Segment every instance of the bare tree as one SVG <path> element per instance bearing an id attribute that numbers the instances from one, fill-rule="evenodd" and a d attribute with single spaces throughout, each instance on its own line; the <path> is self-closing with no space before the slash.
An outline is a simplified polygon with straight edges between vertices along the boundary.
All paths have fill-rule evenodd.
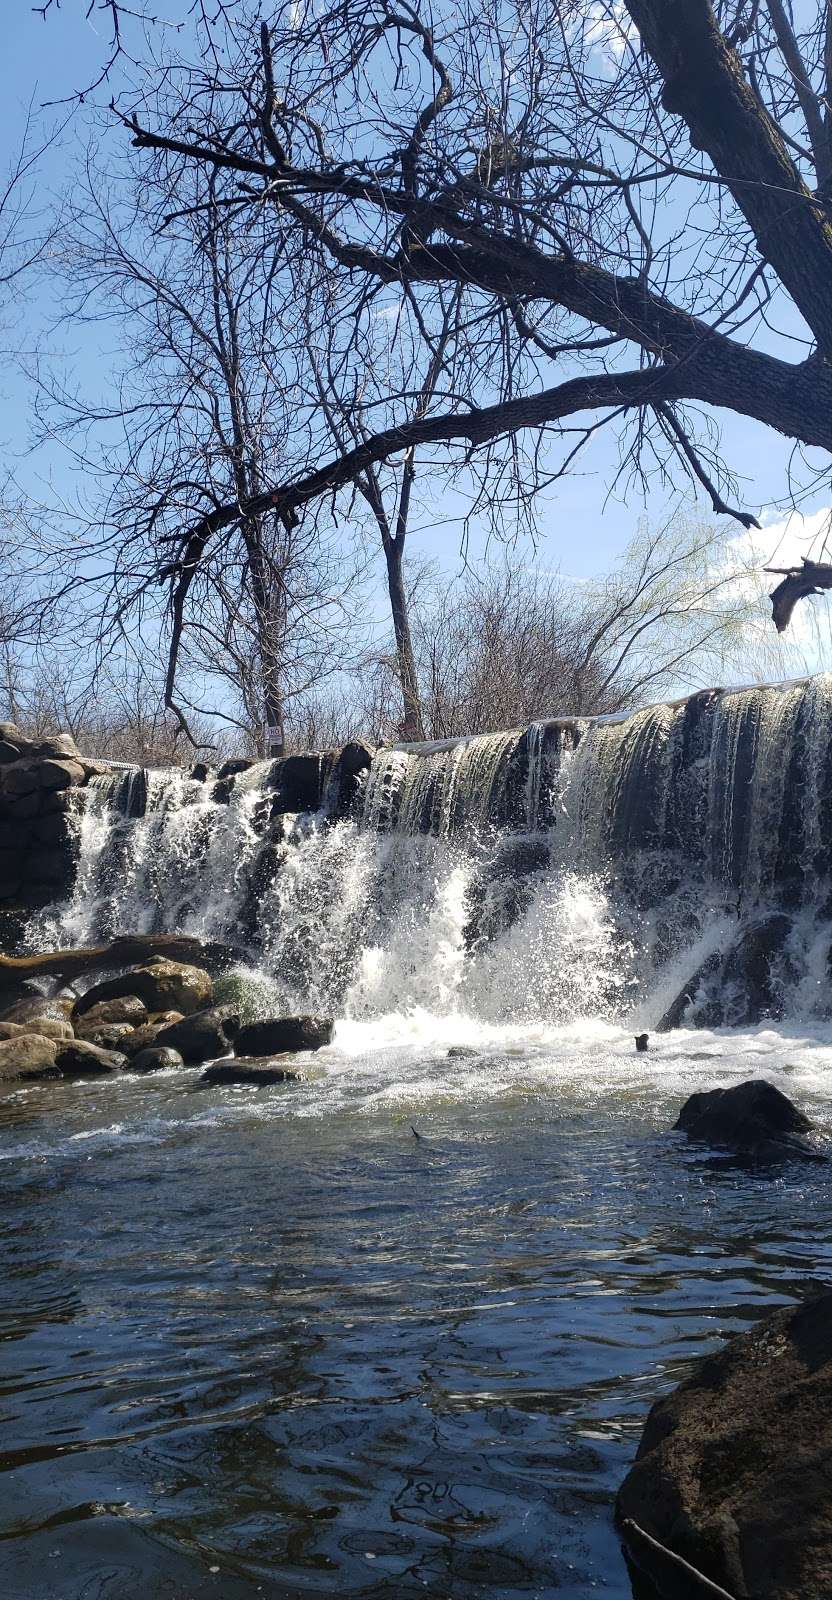
<path id="1" fill-rule="evenodd" d="M 138 186 L 131 175 L 117 187 L 89 161 L 82 194 L 63 221 L 58 259 L 71 288 L 65 323 L 102 320 L 116 323 L 124 351 L 115 400 L 100 402 L 57 381 L 53 361 L 41 363 L 39 407 L 45 433 L 66 442 L 95 485 L 85 539 L 57 553 L 68 584 L 80 570 L 89 582 L 88 612 L 100 609 L 95 629 L 105 657 L 138 626 L 146 630 L 147 601 L 177 568 L 175 553 L 182 523 L 233 496 L 240 506 L 251 503 L 280 458 L 291 422 L 291 397 L 297 390 L 296 341 L 272 292 L 280 271 L 280 242 L 264 237 L 259 221 L 233 221 L 215 197 L 215 177 L 197 172 L 174 192 L 152 181 Z M 285 701 L 339 666 L 347 648 L 344 608 L 358 569 L 346 546 L 311 526 L 289 526 L 265 505 L 242 518 L 184 584 L 176 573 L 169 612 L 152 622 L 152 631 L 171 640 L 163 701 L 188 734 L 193 706 L 244 729 L 266 727 L 259 746 L 272 756 L 283 752 Z M 204 704 L 206 677 L 220 688 Z M 163 242 L 158 237 L 159 217 L 168 218 Z"/>
<path id="2" fill-rule="evenodd" d="M 323 424 L 307 423 L 292 467 L 244 505 L 229 499 L 184 527 L 170 565 L 175 582 L 187 588 L 223 532 L 268 505 L 290 526 L 321 497 L 356 488 L 370 470 L 407 452 L 450 461 L 474 511 L 523 517 L 536 490 L 569 468 L 583 442 L 603 425 L 617 428 L 625 471 L 689 476 L 716 511 L 752 526 L 754 512 L 732 506 L 733 480 L 716 444 L 717 415 L 726 408 L 821 454 L 785 487 L 793 497 L 828 480 L 832 437 L 832 225 L 827 207 L 830 178 L 830 9 L 824 0 L 807 7 L 807 26 L 797 30 L 784 6 L 760 0 L 624 0 L 553 0 L 521 6 L 494 0 L 425 6 L 417 0 L 341 0 L 328 8 L 282 7 L 271 26 L 249 26 L 241 12 L 230 19 L 224 66 L 182 66 L 126 118 L 136 145 L 176 179 L 195 165 L 215 175 L 217 200 L 236 216 L 272 214 L 289 270 L 302 275 L 312 258 L 337 277 L 346 364 L 381 307 L 399 305 L 396 333 L 413 357 L 373 374 L 372 431 L 322 461 Z M 460 291 L 459 338 L 427 405 L 419 404 L 441 329 L 440 302 L 450 289 Z"/>

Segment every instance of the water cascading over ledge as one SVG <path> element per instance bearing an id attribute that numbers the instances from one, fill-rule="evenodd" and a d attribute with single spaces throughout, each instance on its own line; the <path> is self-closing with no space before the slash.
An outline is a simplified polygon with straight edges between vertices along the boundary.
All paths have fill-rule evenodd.
<path id="1" fill-rule="evenodd" d="M 782 686 L 706 692 L 619 718 L 545 720 L 518 731 L 368 752 L 353 744 L 339 754 L 188 771 L 123 771 L 90 776 L 77 813 L 77 869 L 72 894 L 32 921 L 30 942 L 83 943 L 120 932 L 181 931 L 230 942 L 276 983 L 287 1003 L 361 1016 L 404 1010 L 463 1011 L 487 1020 L 559 1021 L 589 1014 L 655 1024 L 751 1022 L 773 1015 L 832 1015 L 829 961 L 832 908 L 832 678 L 820 677 Z"/>

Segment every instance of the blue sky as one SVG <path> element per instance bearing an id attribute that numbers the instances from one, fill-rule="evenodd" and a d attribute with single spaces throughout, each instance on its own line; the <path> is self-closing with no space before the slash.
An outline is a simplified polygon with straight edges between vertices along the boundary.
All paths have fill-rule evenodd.
<path id="1" fill-rule="evenodd" d="M 613 436 L 601 433 L 583 455 L 573 476 L 557 484 L 541 504 L 537 561 L 579 580 L 606 568 L 625 547 L 645 511 L 653 522 L 664 520 L 675 498 L 654 484 L 646 502 L 632 489 L 625 502 L 620 491 L 609 495 L 608 486 L 615 472 L 616 448 Z M 106 54 L 106 36 L 83 18 L 88 0 L 68 0 L 45 22 L 31 11 L 29 0 L 6 0 L 15 9 L 12 22 L 7 19 L 0 71 L 0 144 L 9 157 L 20 141 L 28 105 L 69 97 L 93 78 Z M 740 501 L 775 528 L 759 547 L 766 558 L 775 545 L 792 557 L 822 524 L 818 515 L 806 526 L 796 517 L 784 534 L 782 512 L 774 505 L 785 489 L 790 443 L 739 417 L 723 416 L 725 451 L 741 482 Z M 5 361 L 0 382 L 0 445 L 24 487 L 48 480 L 55 490 L 72 497 L 73 468 L 56 447 L 28 454 L 30 393 L 26 380 L 11 361 Z M 70 116 L 69 106 L 43 111 L 47 127 L 70 118 L 43 159 L 39 177 L 46 189 L 58 194 L 71 179 L 74 159 L 87 132 L 83 109 Z M 107 370 L 107 357 L 100 330 L 83 328 L 63 341 L 80 387 L 96 390 Z M 27 349 L 53 309 L 47 284 L 43 283 L 25 307 L 15 304 L 6 318 L 4 342 L 7 347 Z M 419 551 L 451 568 L 458 566 L 457 539 L 452 527 L 419 533 Z M 690 500 L 691 490 L 679 468 L 679 492 Z M 821 513 L 822 496 L 808 502 L 806 512 Z M 125 136 L 115 124 L 109 137 L 124 142 Z M 708 502 L 698 501 L 702 516 L 709 517 Z M 95 98 L 105 104 L 110 93 L 103 89 Z M 470 552 L 475 559 L 480 553 L 475 537 Z M 112 329 L 102 337 L 112 341 Z"/>

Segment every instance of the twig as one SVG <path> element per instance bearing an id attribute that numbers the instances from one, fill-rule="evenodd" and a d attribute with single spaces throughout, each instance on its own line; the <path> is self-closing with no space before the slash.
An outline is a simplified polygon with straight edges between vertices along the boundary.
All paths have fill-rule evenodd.
<path id="1" fill-rule="evenodd" d="M 663 1556 L 701 1585 L 705 1592 L 722 1600 L 737 1600 L 729 1592 L 708 1578 L 688 1562 L 643 1529 L 633 1519 L 625 1519 L 622 1523 L 622 1531 L 625 1537 L 634 1535 Z"/>

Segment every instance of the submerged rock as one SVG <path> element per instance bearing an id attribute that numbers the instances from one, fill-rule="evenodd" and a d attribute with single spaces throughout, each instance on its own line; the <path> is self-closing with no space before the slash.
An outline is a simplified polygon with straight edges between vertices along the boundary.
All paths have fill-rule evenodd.
<path id="1" fill-rule="evenodd" d="M 764 1079 L 752 1079 L 731 1087 L 695 1092 L 685 1103 L 674 1127 L 692 1139 L 747 1152 L 769 1155 L 797 1154 L 816 1159 L 825 1159 L 803 1136 L 813 1129 L 813 1124 L 781 1091 Z"/>
<path id="2" fill-rule="evenodd" d="M 195 1063 L 207 1061 L 230 1052 L 233 1040 L 239 1028 L 239 1020 L 236 1014 L 227 1012 L 224 1008 L 210 1008 L 185 1017 L 180 1022 L 161 1028 L 155 1036 L 155 1044 L 162 1047 L 171 1047 L 179 1052 L 186 1062 Z"/>
<path id="3" fill-rule="evenodd" d="M 298 1051 L 314 1051 L 331 1043 L 334 1033 L 333 1019 L 303 1016 L 268 1019 L 249 1024 L 240 1029 L 235 1041 L 235 1051 L 238 1055 L 259 1057 Z"/>
<path id="4" fill-rule="evenodd" d="M 214 1063 L 205 1070 L 200 1081 L 209 1084 L 236 1084 L 262 1087 L 281 1082 L 299 1081 L 300 1075 L 273 1058 L 237 1057 Z"/>
<path id="5" fill-rule="evenodd" d="M 179 1051 L 169 1046 L 150 1046 L 139 1051 L 129 1059 L 128 1063 L 129 1070 L 143 1074 L 180 1067 L 184 1065 L 183 1058 Z"/>
<path id="6" fill-rule="evenodd" d="M 633 1466 L 619 1492 L 616 1511 L 631 1557 L 662 1597 L 678 1600 L 703 1593 L 702 1585 L 686 1587 L 681 1569 L 626 1527 L 630 1520 L 732 1595 L 760 1600 L 806 1600 L 832 1594 L 832 1293 L 827 1290 L 798 1307 L 778 1311 L 700 1363 L 694 1375 L 651 1409 Z"/>

